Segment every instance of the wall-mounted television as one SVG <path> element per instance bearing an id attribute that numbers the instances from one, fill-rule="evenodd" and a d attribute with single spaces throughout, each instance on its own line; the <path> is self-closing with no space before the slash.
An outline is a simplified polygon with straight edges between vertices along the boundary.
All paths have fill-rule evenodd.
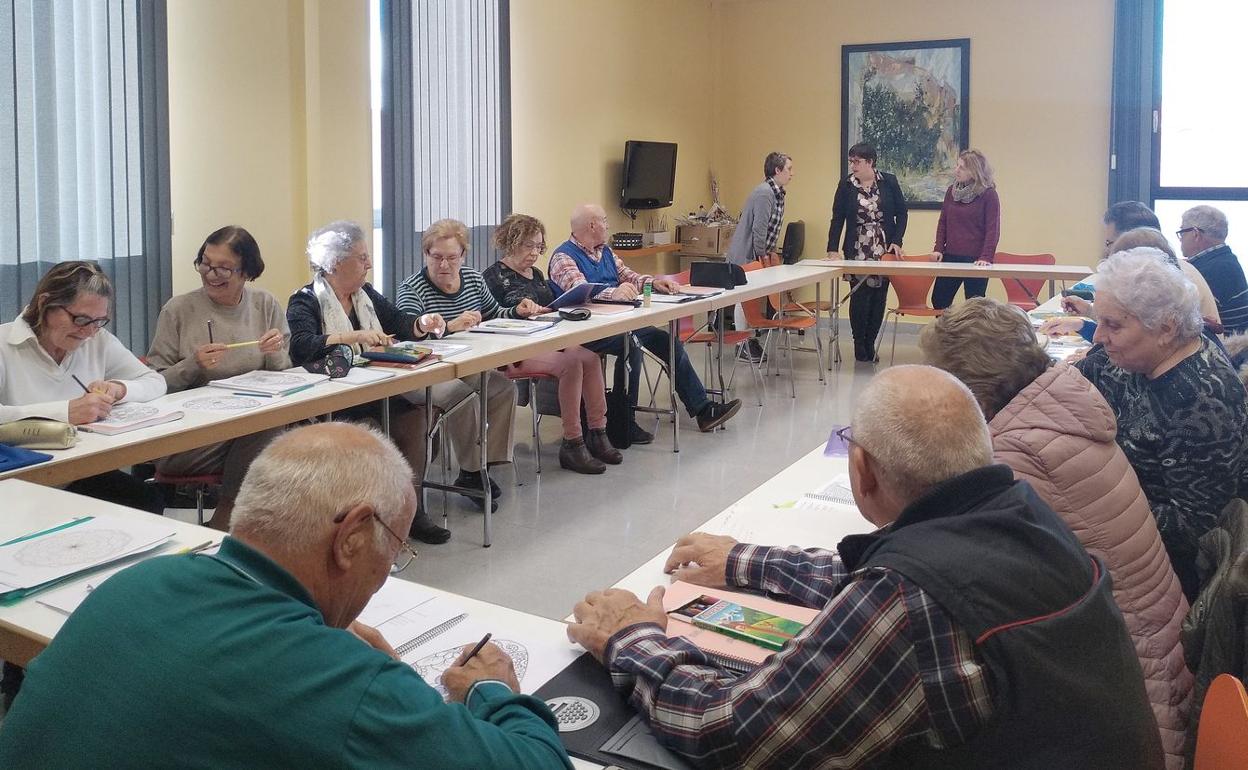
<path id="1" fill-rule="evenodd" d="M 630 140 L 626 142 L 623 167 L 620 207 L 626 210 L 666 208 L 672 205 L 673 199 L 677 147 L 675 143 Z"/>

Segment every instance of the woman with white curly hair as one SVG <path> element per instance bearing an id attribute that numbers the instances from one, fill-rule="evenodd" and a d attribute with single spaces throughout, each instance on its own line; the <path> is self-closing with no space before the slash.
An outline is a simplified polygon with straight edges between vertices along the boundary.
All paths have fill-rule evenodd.
<path id="1" fill-rule="evenodd" d="M 1116 414 L 1118 442 L 1134 468 L 1150 504 L 1175 571 L 1190 602 L 1200 589 L 1195 563 L 1199 537 L 1216 525 L 1221 509 L 1237 495 L 1248 458 L 1245 449 L 1248 398 L 1225 353 L 1203 331 L 1197 288 L 1153 248 L 1137 248 L 1111 255 L 1098 269 L 1096 309 L 1098 320 L 1092 351 L 1075 366 L 1096 386 Z"/>

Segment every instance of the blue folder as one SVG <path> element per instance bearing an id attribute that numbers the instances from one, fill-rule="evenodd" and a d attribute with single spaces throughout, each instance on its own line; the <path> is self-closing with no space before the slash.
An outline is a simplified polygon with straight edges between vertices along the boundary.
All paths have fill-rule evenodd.
<path id="1" fill-rule="evenodd" d="M 53 457 L 49 454 L 32 451 L 27 449 L 0 444 L 0 472 L 6 472 L 49 460 Z"/>

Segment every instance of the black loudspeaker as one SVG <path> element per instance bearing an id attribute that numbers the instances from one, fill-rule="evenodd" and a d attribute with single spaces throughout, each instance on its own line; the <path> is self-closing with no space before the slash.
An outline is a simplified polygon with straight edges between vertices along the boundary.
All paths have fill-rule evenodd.
<path id="1" fill-rule="evenodd" d="M 800 260 L 804 252 L 805 225 L 802 219 L 789 223 L 786 227 L 781 253 L 783 264 L 793 264 Z"/>

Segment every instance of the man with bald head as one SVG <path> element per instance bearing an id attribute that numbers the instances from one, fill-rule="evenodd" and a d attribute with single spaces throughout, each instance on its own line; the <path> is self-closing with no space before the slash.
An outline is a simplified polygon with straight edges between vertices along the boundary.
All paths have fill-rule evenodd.
<path id="1" fill-rule="evenodd" d="M 563 768 L 569 766 L 547 706 L 520 694 L 510 658 L 492 644 L 465 663 L 464 656 L 442 677 L 453 702 L 448 703 L 408 665 L 402 663 L 378 632 L 354 620 L 396 565 L 406 565 L 415 554 L 404 538 L 417 506 L 409 466 L 388 438 L 346 422 L 298 428 L 274 440 L 251 465 L 236 500 L 231 532 L 217 553 L 161 556 L 123 570 L 96 588 L 32 665 L 0 732 L 0 767 L 189 766 L 212 767 L 490 767 Z"/>
<path id="2" fill-rule="evenodd" d="M 989 432 L 971 391 L 950 375 L 927 366 L 900 366 L 877 374 L 858 401 L 851 426 L 840 433 L 848 443 L 851 486 L 859 511 L 878 530 L 845 538 L 834 551 L 739 544 L 727 537 L 696 533 L 679 539 L 665 566 L 677 578 L 707 586 L 761 591 L 822 612 L 799 635 L 744 676 L 728 671 L 684 638 L 666 638 L 661 587 L 644 604 L 628 591 L 594 592 L 576 606 L 568 634 L 603 662 L 663 743 L 702 766 L 792 767 L 1032 767 L 1161 768 L 1161 744 L 1137 659 L 1112 596 L 1107 572 L 1025 482 L 1015 482 L 1009 467 L 993 464 Z"/>
<path id="3" fill-rule="evenodd" d="M 582 204 L 575 208 L 571 217 L 571 237 L 553 251 L 549 266 L 550 278 L 565 292 L 577 285 L 589 282 L 608 286 L 594 297 L 598 299 L 630 301 L 635 299 L 649 282 L 658 293 L 675 294 L 680 287 L 672 280 L 637 273 L 616 257 L 607 243 L 608 219 L 602 207 L 595 204 Z M 671 340 L 667 331 L 646 326 L 631 333 L 638 342 L 665 362 L 669 360 L 669 346 L 674 344 L 676 364 L 673 380 L 677 396 L 703 432 L 713 431 L 737 413 L 741 405 L 738 398 L 721 404 L 710 400 L 681 343 Z M 585 344 L 588 349 L 617 356 L 614 385 L 617 391 L 623 388 L 625 380 L 624 337 L 618 336 Z M 629 363 L 628 391 L 632 405 L 636 406 L 640 386 L 640 352 L 635 345 Z M 631 443 L 648 444 L 654 437 L 634 423 L 631 429 Z"/>

